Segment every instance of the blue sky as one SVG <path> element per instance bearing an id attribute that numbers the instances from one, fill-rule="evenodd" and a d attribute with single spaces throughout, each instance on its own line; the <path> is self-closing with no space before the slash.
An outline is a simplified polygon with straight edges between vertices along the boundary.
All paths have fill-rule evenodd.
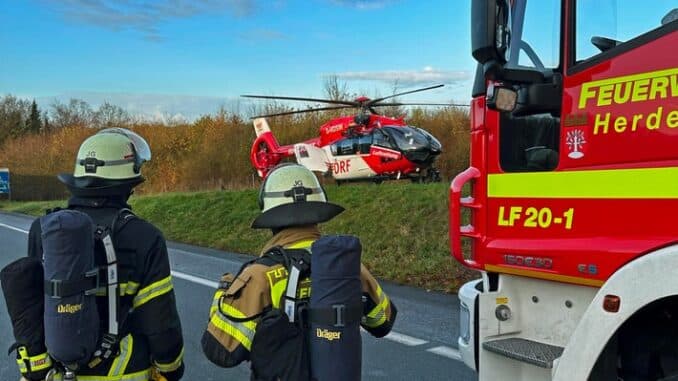
<path id="1" fill-rule="evenodd" d="M 370 96 L 391 94 L 395 83 L 401 91 L 443 82 L 444 88 L 409 96 L 400 100 L 468 103 L 475 64 L 470 55 L 470 0 L 3 0 L 0 15 L 0 95 L 9 94 L 36 99 L 44 109 L 55 100 L 82 99 L 96 107 L 105 101 L 119 105 L 133 113 L 151 116 L 181 116 L 191 119 L 202 114 L 215 112 L 222 104 L 229 110 L 248 109 L 239 94 L 254 94 L 323 97 L 323 82 L 327 75 L 337 75 L 352 91 Z M 580 0 L 578 4 L 577 51 L 585 58 L 599 52 L 590 42 L 590 36 L 600 35 L 625 41 L 659 26 L 661 18 L 675 6 L 675 0 L 654 0 L 650 3 L 625 0 Z M 558 63 L 559 0 L 540 0 L 528 2 L 528 19 L 523 36 L 547 65 Z"/>
<path id="2" fill-rule="evenodd" d="M 108 101 L 144 114 L 166 113 L 187 115 L 214 112 L 220 104 L 230 105 L 241 94 L 272 94 L 320 97 L 325 76 L 334 75 L 347 82 L 349 89 L 369 95 L 390 93 L 397 79 L 399 88 L 404 90 L 445 82 L 446 88 L 406 98 L 410 100 L 454 101 L 467 102 L 474 65 L 470 53 L 469 0 L 267 0 L 118 0 L 5 0 L 0 15 L 0 44 L 3 53 L 0 62 L 0 93 L 35 98 L 46 106 L 54 99 L 82 98 L 94 105 Z"/>

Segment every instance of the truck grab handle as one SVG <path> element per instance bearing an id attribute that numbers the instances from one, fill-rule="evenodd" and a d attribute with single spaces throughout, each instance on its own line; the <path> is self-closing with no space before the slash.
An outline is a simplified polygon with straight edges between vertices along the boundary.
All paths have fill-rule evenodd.
<path id="1" fill-rule="evenodd" d="M 481 173 L 476 167 L 469 167 L 454 178 L 450 186 L 449 201 L 450 205 L 449 214 L 449 232 L 450 248 L 452 256 L 458 261 L 468 267 L 474 269 L 482 269 L 482 266 L 474 260 L 464 258 L 462 250 L 462 235 L 474 237 L 476 233 L 471 225 L 461 227 L 461 205 L 473 207 L 473 200 L 462 202 L 462 189 L 465 184 L 475 179 L 480 177 Z"/>

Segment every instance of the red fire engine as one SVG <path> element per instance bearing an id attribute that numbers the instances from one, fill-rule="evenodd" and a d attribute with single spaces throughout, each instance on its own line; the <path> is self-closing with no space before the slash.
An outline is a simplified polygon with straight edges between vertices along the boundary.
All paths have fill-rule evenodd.
<path id="1" fill-rule="evenodd" d="M 479 380 L 657 380 L 678 377 L 678 12 L 675 1 L 497 0 L 472 0 L 472 53 L 478 64 L 471 106 L 471 166 L 455 178 L 450 188 L 450 242 L 452 255 L 465 266 L 481 271 L 482 279 L 464 284 L 459 293 L 461 305 L 459 348 L 465 363 L 479 373 Z"/>

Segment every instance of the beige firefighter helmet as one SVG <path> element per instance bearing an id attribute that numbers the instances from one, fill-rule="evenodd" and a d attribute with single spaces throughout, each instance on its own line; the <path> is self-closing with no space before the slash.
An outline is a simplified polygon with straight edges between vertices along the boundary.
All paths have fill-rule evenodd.
<path id="1" fill-rule="evenodd" d="M 252 223 L 252 228 L 280 228 L 321 223 L 329 220 L 344 211 L 344 207 L 328 202 L 325 192 L 314 173 L 300 164 L 285 163 L 274 168 L 270 171 L 260 188 L 259 197 L 259 206 L 262 212 Z"/>
<path id="2" fill-rule="evenodd" d="M 85 140 L 81 145 L 77 155 L 73 174 L 60 174 L 58 178 L 71 189 L 99 189 L 116 188 L 122 186 L 136 185 L 144 181 L 141 175 L 141 168 L 143 164 L 151 159 L 151 150 L 146 141 L 139 135 L 129 130 L 121 128 L 109 128 L 100 131 Z"/>

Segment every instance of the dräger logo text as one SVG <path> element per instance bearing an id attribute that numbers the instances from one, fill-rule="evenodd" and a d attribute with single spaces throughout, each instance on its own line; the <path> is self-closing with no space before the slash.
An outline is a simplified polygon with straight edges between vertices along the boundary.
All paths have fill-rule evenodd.
<path id="1" fill-rule="evenodd" d="M 73 314 L 82 310 L 82 304 L 69 304 L 61 305 L 62 304 L 58 305 L 57 312 L 61 314 L 66 313 Z"/>
<path id="2" fill-rule="evenodd" d="M 326 329 L 322 329 L 318 328 L 316 330 L 316 335 L 318 338 L 322 338 L 327 340 L 330 341 L 341 338 L 341 332 L 335 331 L 330 331 Z"/>

